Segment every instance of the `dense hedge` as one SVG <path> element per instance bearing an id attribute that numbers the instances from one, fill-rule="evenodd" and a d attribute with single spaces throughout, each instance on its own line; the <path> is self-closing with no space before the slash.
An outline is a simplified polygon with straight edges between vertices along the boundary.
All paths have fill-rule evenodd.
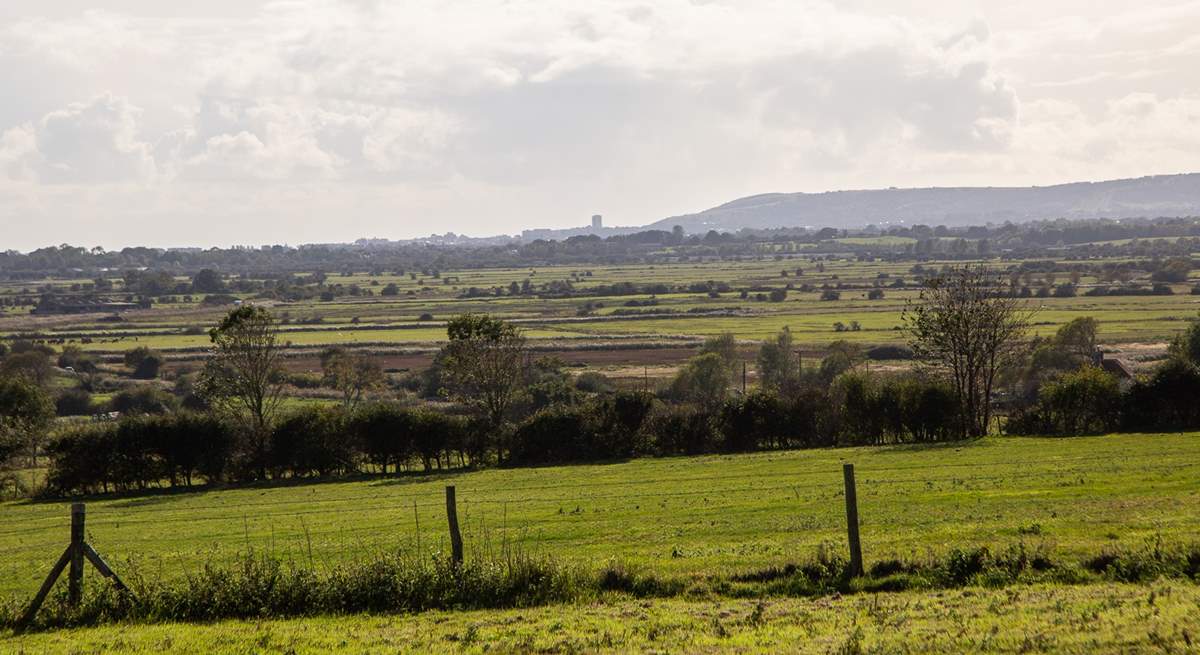
<path id="1" fill-rule="evenodd" d="M 187 486 L 203 482 L 258 479 L 265 473 L 273 479 L 348 475 L 365 472 L 386 473 L 496 463 L 527 465 L 624 459 L 644 455 L 670 455 L 946 440 L 955 437 L 954 397 L 944 386 L 915 377 L 873 377 L 847 372 L 831 386 L 805 385 L 788 395 L 762 391 L 730 398 L 712 408 L 691 404 L 668 404 L 649 393 L 628 391 L 574 396 L 533 409 L 524 419 L 497 432 L 476 421 L 427 408 L 372 403 L 350 413 L 339 407 L 310 407 L 289 414 L 276 423 L 266 441 L 266 453 L 239 436 L 238 429 L 211 414 L 185 412 L 130 416 L 118 421 L 77 425 L 60 432 L 46 448 L 51 460 L 47 492 L 60 494 L 139 490 L 157 486 Z"/>

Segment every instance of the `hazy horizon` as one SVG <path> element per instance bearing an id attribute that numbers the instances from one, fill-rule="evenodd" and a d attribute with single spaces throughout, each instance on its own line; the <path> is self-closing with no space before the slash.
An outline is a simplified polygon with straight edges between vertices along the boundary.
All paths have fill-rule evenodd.
<path id="1" fill-rule="evenodd" d="M 217 1 L 185 7 L 147 0 L 108 1 L 51 0 L 31 9 L 0 5 L 0 223 L 6 228 L 0 249 L 29 249 L 66 242 L 83 246 L 192 246 L 353 241 L 358 238 L 409 238 L 450 231 L 475 236 L 519 233 L 522 229 L 580 227 L 596 212 L 608 225 L 641 225 L 759 193 L 902 187 L 1046 185 L 1200 171 L 1199 3 L 977 2 L 845 2 L 593 2 L 585 6 L 495 1 L 387 3 L 368 0 Z"/>

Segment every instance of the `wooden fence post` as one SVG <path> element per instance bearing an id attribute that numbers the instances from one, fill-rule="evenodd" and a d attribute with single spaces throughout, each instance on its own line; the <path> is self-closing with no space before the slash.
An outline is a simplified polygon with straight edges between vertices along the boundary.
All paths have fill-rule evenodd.
<path id="1" fill-rule="evenodd" d="M 446 499 L 446 505 L 452 552 L 452 561 L 456 564 L 461 564 L 463 560 L 463 544 L 459 528 L 456 507 L 455 486 L 449 485 L 445 487 Z"/>
<path id="2" fill-rule="evenodd" d="M 84 548 L 85 532 L 85 518 L 86 508 L 83 503 L 73 503 L 71 507 L 71 524 L 70 545 L 71 553 L 68 583 L 68 602 L 71 607 L 77 607 L 81 599 L 85 552 Z"/>
<path id="3" fill-rule="evenodd" d="M 62 572 L 69 567 L 68 588 L 68 602 L 72 608 L 77 607 L 81 599 L 84 564 L 85 560 L 91 562 L 104 577 L 110 580 L 119 591 L 129 593 L 129 589 L 97 552 L 85 539 L 85 515 L 86 509 L 84 503 L 73 503 L 71 507 L 71 519 L 70 542 L 52 569 L 17 625 L 17 632 L 22 631 L 31 624 L 37 612 Z"/>
<path id="4" fill-rule="evenodd" d="M 846 462 L 843 466 L 845 493 L 847 526 L 851 565 L 851 573 L 855 576 L 863 575 L 863 564 L 859 528 L 854 465 Z"/>

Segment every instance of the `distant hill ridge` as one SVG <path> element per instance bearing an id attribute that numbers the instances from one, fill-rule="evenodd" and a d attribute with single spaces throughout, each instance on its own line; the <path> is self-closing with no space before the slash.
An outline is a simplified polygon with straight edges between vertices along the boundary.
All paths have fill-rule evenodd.
<path id="1" fill-rule="evenodd" d="M 678 224 L 691 234 L 711 230 L 728 231 L 806 226 L 845 228 L 892 222 L 953 226 L 1063 218 L 1077 219 L 1200 216 L 1200 172 L 1094 182 L 1080 182 L 1038 187 L 944 187 L 834 191 L 819 193 L 766 193 L 741 198 L 701 212 L 671 217 L 649 224 L 646 228 L 669 230 Z"/>

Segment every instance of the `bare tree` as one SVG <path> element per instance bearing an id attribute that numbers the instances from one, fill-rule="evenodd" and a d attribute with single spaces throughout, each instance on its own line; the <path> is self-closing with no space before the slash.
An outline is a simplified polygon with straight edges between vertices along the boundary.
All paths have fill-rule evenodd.
<path id="1" fill-rule="evenodd" d="M 361 354 L 349 352 L 342 348 L 335 347 L 327 350 L 321 355 L 324 382 L 341 393 L 344 408 L 351 409 L 358 405 L 366 392 L 378 387 L 383 383 L 384 378 L 382 370 L 378 363 L 368 357 Z"/>
<path id="2" fill-rule="evenodd" d="M 907 306 L 902 317 L 910 334 L 914 353 L 922 362 L 948 374 L 953 384 L 961 411 L 962 436 L 979 436 L 987 433 L 992 418 L 991 399 L 998 372 L 1012 363 L 1020 354 L 1032 315 L 1023 301 L 1017 299 L 1010 282 L 982 264 L 949 269 L 926 281 L 918 301 Z"/>
<path id="3" fill-rule="evenodd" d="M 448 321 L 447 328 L 449 341 L 443 348 L 439 357 L 451 394 L 460 401 L 478 408 L 490 427 L 495 430 L 502 426 L 509 409 L 520 391 L 528 358 L 528 350 L 525 338 L 515 326 L 486 315 L 465 314 Z"/>
<path id="4" fill-rule="evenodd" d="M 201 389 L 215 408 L 223 409 L 242 422 L 252 464 L 258 470 L 260 478 L 265 476 L 267 444 L 272 423 L 279 404 L 282 388 L 279 365 L 280 351 L 277 341 L 277 329 L 272 315 L 264 308 L 246 305 L 232 311 L 209 334 L 214 347 L 201 378 Z"/>

